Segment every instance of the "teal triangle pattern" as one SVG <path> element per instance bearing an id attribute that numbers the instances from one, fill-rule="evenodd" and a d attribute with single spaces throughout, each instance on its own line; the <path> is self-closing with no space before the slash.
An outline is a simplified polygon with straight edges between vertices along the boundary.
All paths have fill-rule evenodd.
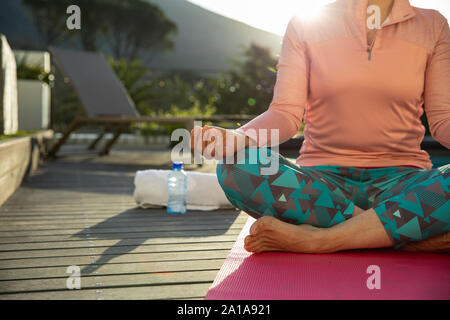
<path id="1" fill-rule="evenodd" d="M 253 198 L 259 191 L 266 204 L 270 203 L 274 203 L 275 201 L 274 196 L 273 198 L 272 192 L 270 188 L 269 183 L 267 180 L 264 180 L 254 191 L 250 198 Z"/>
<path id="2" fill-rule="evenodd" d="M 329 192 L 328 187 L 324 184 L 318 181 L 314 181 L 311 186 L 313 188 L 324 191 L 325 192 Z"/>
<path id="3" fill-rule="evenodd" d="M 393 238 L 397 240 L 400 240 L 399 234 L 396 232 L 395 232 L 397 229 L 397 225 L 395 219 L 391 220 L 388 219 L 382 216 L 379 216 L 380 219 L 384 225 L 385 230 L 392 235 Z"/>
<path id="4" fill-rule="evenodd" d="M 330 208 L 334 208 L 334 205 L 328 193 L 329 192 L 322 192 L 318 199 L 317 200 L 314 204 L 315 205 Z"/>
<path id="5" fill-rule="evenodd" d="M 352 215 L 354 210 L 354 204 L 355 203 L 351 202 L 350 203 L 347 207 L 343 214 L 346 215 Z"/>
<path id="6" fill-rule="evenodd" d="M 296 189 L 300 187 L 297 177 L 293 171 L 291 170 L 285 170 L 277 179 L 271 183 L 271 185 Z"/>
<path id="7" fill-rule="evenodd" d="M 259 176 L 260 174 L 260 170 L 258 165 L 256 164 L 235 164 L 235 166 L 236 168 L 253 175 Z"/>
<path id="8" fill-rule="evenodd" d="M 430 216 L 434 218 L 447 224 L 450 224 L 450 201 L 449 199 L 446 203 L 439 208 L 434 211 Z"/>
<path id="9" fill-rule="evenodd" d="M 334 226 L 332 225 L 338 224 L 346 220 L 344 216 L 339 212 L 337 212 L 332 220 L 328 226 L 329 227 Z"/>
<path id="10" fill-rule="evenodd" d="M 289 196 L 289 198 L 302 199 L 310 199 L 310 195 L 308 194 L 303 194 L 302 191 L 305 187 L 306 185 L 305 181 L 301 181 L 299 187 L 293 190 Z"/>
<path id="11" fill-rule="evenodd" d="M 327 208 L 323 207 L 315 207 L 314 209 L 314 213 L 318 221 L 319 225 L 324 226 L 329 226 L 330 223 L 332 219 L 331 218 Z"/>
<path id="12" fill-rule="evenodd" d="M 296 208 L 294 209 L 289 209 L 285 211 L 282 215 L 283 217 L 287 217 L 289 218 L 294 217 L 299 223 L 303 223 L 310 215 L 311 213 L 309 209 L 306 210 L 306 212 L 302 212 L 304 211 L 301 207 L 300 203 L 297 199 L 293 199 Z"/>
<path id="13" fill-rule="evenodd" d="M 414 240 L 421 240 L 422 238 L 422 234 L 418 220 L 417 216 L 416 216 L 405 224 L 396 230 L 401 235 L 405 236 Z"/>
<path id="14" fill-rule="evenodd" d="M 337 188 L 334 190 L 333 189 L 333 193 L 337 195 L 339 197 L 343 198 L 347 198 L 344 194 L 341 189 Z"/>

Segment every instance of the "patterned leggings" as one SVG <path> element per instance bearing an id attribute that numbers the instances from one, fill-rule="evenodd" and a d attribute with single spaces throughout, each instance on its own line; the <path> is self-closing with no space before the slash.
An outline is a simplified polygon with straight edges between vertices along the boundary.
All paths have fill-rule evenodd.
<path id="1" fill-rule="evenodd" d="M 220 163 L 217 167 L 217 174 L 219 182 L 230 202 L 236 207 L 256 218 L 263 216 L 272 216 L 291 224 L 308 224 L 320 227 L 330 227 L 351 218 L 355 205 L 365 210 L 373 207 L 396 249 L 409 242 L 421 240 L 450 231 L 450 165 L 429 170 L 406 167 L 395 167 L 368 169 L 338 166 L 299 167 L 270 149 L 245 149 L 245 159 L 236 164 L 228 164 Z M 261 168 L 271 166 L 271 161 L 279 161 L 278 169 L 275 174 L 261 174 Z M 256 156 L 256 161 L 249 161 L 250 155 Z"/>

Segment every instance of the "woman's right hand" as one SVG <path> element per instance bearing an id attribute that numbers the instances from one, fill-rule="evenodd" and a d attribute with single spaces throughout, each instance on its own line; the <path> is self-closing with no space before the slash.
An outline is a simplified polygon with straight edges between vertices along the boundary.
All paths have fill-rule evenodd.
<path id="1" fill-rule="evenodd" d="M 219 160 L 233 155 L 239 150 L 249 146 L 248 137 L 240 131 L 212 126 L 196 126 L 191 131 L 191 148 L 194 152 L 198 152 L 208 159 L 215 159 Z"/>

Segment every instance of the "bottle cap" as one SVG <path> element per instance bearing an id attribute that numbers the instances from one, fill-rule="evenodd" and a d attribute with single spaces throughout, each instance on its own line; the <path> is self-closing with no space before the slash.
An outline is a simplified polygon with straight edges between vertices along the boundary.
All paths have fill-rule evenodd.
<path id="1" fill-rule="evenodd" d="M 173 162 L 172 167 L 173 170 L 182 170 L 183 166 L 183 163 L 181 162 Z"/>

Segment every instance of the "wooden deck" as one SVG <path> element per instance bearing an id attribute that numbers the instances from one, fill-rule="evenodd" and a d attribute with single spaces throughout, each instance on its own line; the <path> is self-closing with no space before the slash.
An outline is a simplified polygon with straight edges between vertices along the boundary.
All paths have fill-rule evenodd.
<path id="1" fill-rule="evenodd" d="M 169 215 L 163 210 L 145 210 L 136 208 L 132 195 L 134 187 L 133 181 L 136 170 L 152 168 L 168 168 L 170 161 L 168 152 L 149 152 L 113 151 L 109 156 L 99 158 L 94 154 L 88 155 L 84 154 L 64 156 L 54 161 L 47 161 L 36 174 L 26 180 L 20 188 L 0 209 L 0 299 L 200 299 L 204 297 L 246 220 L 247 216 L 234 210 L 227 210 L 207 212 L 189 212 L 185 215 Z M 69 276 L 66 269 L 72 265 L 79 266 L 81 271 L 81 289 L 68 289 L 66 283 Z M 204 166 L 201 171 L 212 171 L 213 167 Z"/>

